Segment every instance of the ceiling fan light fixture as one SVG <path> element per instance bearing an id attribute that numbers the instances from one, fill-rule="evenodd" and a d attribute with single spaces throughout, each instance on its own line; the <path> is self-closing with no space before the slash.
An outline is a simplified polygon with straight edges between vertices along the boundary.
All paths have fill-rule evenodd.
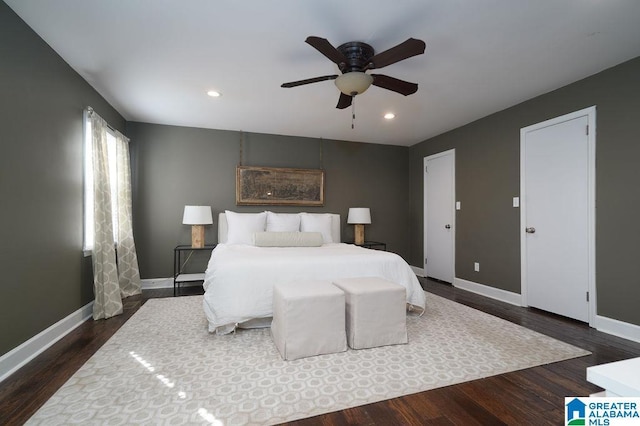
<path id="1" fill-rule="evenodd" d="M 335 80 L 335 84 L 342 93 L 346 95 L 353 96 L 364 93 L 369 88 L 373 81 L 373 77 L 370 75 L 363 72 L 349 72 L 338 76 Z"/>

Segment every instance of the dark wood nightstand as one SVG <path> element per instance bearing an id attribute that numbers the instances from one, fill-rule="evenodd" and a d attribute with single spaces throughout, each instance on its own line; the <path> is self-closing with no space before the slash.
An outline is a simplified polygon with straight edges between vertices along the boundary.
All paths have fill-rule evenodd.
<path id="1" fill-rule="evenodd" d="M 357 245 L 364 248 L 374 249 L 386 251 L 386 243 L 382 242 L 374 241 L 365 241 L 361 244 L 357 244 L 353 241 L 349 241 L 348 244 L 352 244 Z"/>

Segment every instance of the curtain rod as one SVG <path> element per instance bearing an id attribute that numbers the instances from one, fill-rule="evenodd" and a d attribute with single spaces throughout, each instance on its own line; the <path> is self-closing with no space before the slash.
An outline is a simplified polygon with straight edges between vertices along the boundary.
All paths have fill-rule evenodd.
<path id="1" fill-rule="evenodd" d="M 103 119 L 108 129 L 109 129 L 115 132 L 119 132 L 117 129 L 112 126 L 107 122 Z M 103 118 L 98 114 L 96 113 L 92 107 L 88 106 L 87 109 L 88 113 L 91 114 L 95 114 L 101 118 Z"/>

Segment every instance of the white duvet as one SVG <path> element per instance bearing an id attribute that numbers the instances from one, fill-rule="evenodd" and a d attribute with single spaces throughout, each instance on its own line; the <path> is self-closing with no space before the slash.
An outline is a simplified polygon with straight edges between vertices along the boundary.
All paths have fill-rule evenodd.
<path id="1" fill-rule="evenodd" d="M 312 279 L 333 280 L 331 279 L 365 276 L 381 277 L 404 286 L 407 291 L 407 303 L 424 310 L 425 306 L 425 295 L 415 275 L 408 264 L 398 255 L 390 252 L 366 249 L 349 244 L 325 244 L 320 247 L 259 247 L 247 245 L 236 245 L 218 244 L 212 253 L 206 272 L 204 284 L 204 310 L 209 323 L 209 332 L 227 333 L 249 320 L 272 317 L 272 291 L 274 283 L 285 282 L 303 282 Z"/>

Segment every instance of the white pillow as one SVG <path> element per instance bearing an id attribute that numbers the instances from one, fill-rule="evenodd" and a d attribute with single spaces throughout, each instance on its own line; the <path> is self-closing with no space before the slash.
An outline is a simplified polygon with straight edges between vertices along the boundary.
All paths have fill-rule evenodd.
<path id="1" fill-rule="evenodd" d="M 225 213 L 228 225 L 227 244 L 253 244 L 253 234 L 256 232 L 261 232 L 265 231 L 266 225 L 266 212 L 256 213 L 237 213 L 226 210 Z"/>
<path id="2" fill-rule="evenodd" d="M 300 215 L 296 213 L 292 214 L 283 213 L 281 214 L 275 213 L 268 211 L 267 213 L 266 232 L 296 232 L 300 231 Z"/>
<path id="3" fill-rule="evenodd" d="M 321 233 L 317 232 L 259 232 L 254 234 L 254 245 L 261 247 L 320 247 L 323 243 L 323 238 Z"/>
<path id="4" fill-rule="evenodd" d="M 332 236 L 332 218 L 330 214 L 318 214 L 300 213 L 301 221 L 301 225 L 300 230 L 303 232 L 321 232 L 325 244 L 334 242 Z"/>

